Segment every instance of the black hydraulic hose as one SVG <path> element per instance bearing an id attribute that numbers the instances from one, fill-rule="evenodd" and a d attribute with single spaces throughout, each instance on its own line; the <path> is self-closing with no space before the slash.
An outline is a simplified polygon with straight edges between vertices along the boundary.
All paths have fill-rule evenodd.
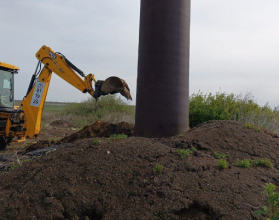
<path id="1" fill-rule="evenodd" d="M 35 72 L 32 76 L 28 89 L 25 97 L 28 96 L 28 95 L 33 87 L 35 81 L 38 73 L 37 70 L 38 72 L 38 68 L 42 65 L 39 63 L 41 63 L 39 60 L 35 71 Z"/>

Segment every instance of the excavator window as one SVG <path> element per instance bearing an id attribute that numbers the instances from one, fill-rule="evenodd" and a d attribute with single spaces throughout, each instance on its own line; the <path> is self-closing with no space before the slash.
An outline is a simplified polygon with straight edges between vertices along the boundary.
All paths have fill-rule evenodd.
<path id="1" fill-rule="evenodd" d="M 0 108 L 13 108 L 14 103 L 13 96 L 13 74 L 11 71 L 3 70 L 0 69 Z"/>

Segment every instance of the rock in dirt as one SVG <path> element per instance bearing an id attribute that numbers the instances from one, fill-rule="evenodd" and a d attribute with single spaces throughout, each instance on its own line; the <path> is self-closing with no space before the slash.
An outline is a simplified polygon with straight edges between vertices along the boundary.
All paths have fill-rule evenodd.
<path id="1" fill-rule="evenodd" d="M 124 139 L 114 140 L 99 137 L 100 143 L 94 142 L 90 139 L 81 139 L 73 142 L 35 161 L 27 163 L 12 171 L 1 175 L 0 182 L 0 219 L 78 219 L 109 220 L 113 219 L 124 220 L 144 219 L 149 220 L 178 220 L 182 219 L 197 220 L 217 219 L 236 220 L 243 220 L 256 219 L 254 212 L 265 205 L 265 197 L 262 193 L 264 185 L 270 182 L 279 186 L 279 174 L 277 170 L 279 166 L 279 139 L 265 132 L 260 132 L 245 128 L 244 124 L 238 122 L 224 121 L 212 121 L 203 124 L 177 137 L 154 139 L 132 137 Z M 250 168 L 241 168 L 234 165 L 235 160 L 244 158 L 256 160 L 260 158 L 268 158 L 273 164 L 273 168 L 254 167 Z M 214 156 L 215 151 L 232 156 L 226 159 L 230 168 L 222 170 L 218 168 L 218 160 Z M 197 149 L 187 157 L 183 158 L 178 154 L 177 149 L 193 149 Z M 157 165 L 163 166 L 160 171 L 154 169 Z M 261 216 L 257 219 L 266 219 Z"/>

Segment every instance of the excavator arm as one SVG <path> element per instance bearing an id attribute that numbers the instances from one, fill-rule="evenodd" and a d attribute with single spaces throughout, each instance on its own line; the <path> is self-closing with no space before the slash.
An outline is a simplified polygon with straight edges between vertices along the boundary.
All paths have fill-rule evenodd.
<path id="1" fill-rule="evenodd" d="M 36 56 L 39 61 L 35 72 L 31 80 L 26 96 L 22 102 L 21 107 L 24 113 L 25 120 L 24 129 L 25 133 L 24 137 L 31 138 L 37 137 L 41 129 L 41 124 L 42 114 L 51 78 L 53 72 L 77 89 L 84 93 L 88 93 L 97 100 L 100 96 L 109 94 L 120 93 L 128 99 L 132 99 L 131 97 L 129 88 L 125 81 L 116 77 L 110 77 L 104 81 L 97 81 L 94 75 L 90 74 L 86 76 L 83 72 L 74 65 L 63 55 L 59 53 L 55 53 L 52 49 L 44 45 L 36 54 Z M 95 90 L 93 89 L 92 82 L 95 82 Z M 44 67 L 40 70 L 43 63 Z"/>

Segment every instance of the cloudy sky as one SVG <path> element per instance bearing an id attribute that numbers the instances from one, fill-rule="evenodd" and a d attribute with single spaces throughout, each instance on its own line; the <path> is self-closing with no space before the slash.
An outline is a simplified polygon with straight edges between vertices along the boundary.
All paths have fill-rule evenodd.
<path id="1" fill-rule="evenodd" d="M 14 0 L 10 1 L 0 0 L 0 25 L 1 29 L 0 54 L 0 61 L 12 64 L 20 67 L 20 71 L 15 80 L 16 85 L 15 98 L 22 99 L 26 92 L 31 77 L 35 69 L 37 62 L 35 55 L 42 45 L 47 45 L 55 51 L 63 53 L 66 57 L 87 74 L 92 72 L 99 79 L 105 79 L 111 75 L 115 75 L 125 79 L 131 88 L 132 95 L 135 99 L 136 93 L 137 61 L 140 0 L 104 0 L 100 1 L 92 0 Z M 251 92 L 259 104 L 269 103 L 273 107 L 279 105 L 279 12 L 279 0 L 273 0 L 234 0 L 192 0 L 190 80 L 190 93 L 201 91 L 214 93 L 220 91 L 237 94 Z M 90 96 L 81 93 L 53 74 L 47 100 L 52 101 L 80 102 Z"/>

